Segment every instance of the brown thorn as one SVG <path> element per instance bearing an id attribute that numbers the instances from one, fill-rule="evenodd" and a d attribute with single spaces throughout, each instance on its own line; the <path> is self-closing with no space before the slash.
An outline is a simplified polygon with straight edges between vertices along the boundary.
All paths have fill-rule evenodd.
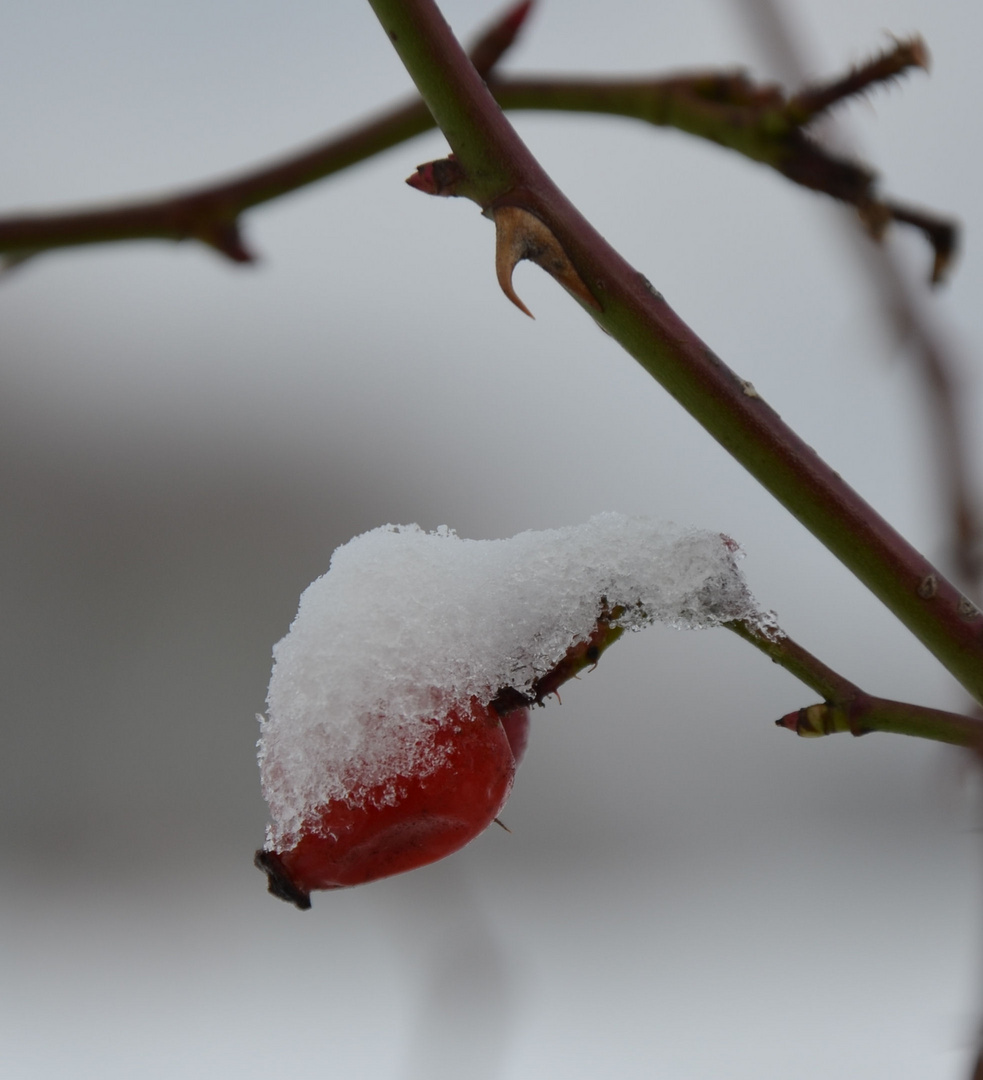
<path id="1" fill-rule="evenodd" d="M 562 246 L 545 223 L 530 212 L 515 206 L 499 206 L 488 211 L 496 226 L 496 273 L 499 284 L 506 296 L 522 311 L 530 317 L 535 318 L 515 292 L 512 283 L 512 274 L 517 263 L 523 260 L 533 261 L 546 271 L 575 297 L 591 309 L 600 310 L 600 305 L 580 277 Z"/>
<path id="2" fill-rule="evenodd" d="M 959 241 L 959 226 L 954 222 L 938 217 L 934 214 L 888 201 L 886 207 L 895 221 L 912 226 L 922 231 L 932 246 L 934 254 L 934 258 L 930 281 L 932 285 L 937 285 L 944 281 L 958 251 Z"/>
<path id="3" fill-rule="evenodd" d="M 232 261 L 240 263 L 252 263 L 256 261 L 256 256 L 246 247 L 237 220 L 212 225 L 208 225 L 197 235 L 199 239 Z"/>
<path id="4" fill-rule="evenodd" d="M 534 218 L 526 212 L 514 207 L 502 207 L 494 215 L 496 230 L 496 273 L 499 285 L 506 296 L 523 312 L 531 318 L 535 317 L 516 294 L 512 285 L 512 275 L 515 265 L 525 257 L 525 243 L 520 224 L 522 218 Z"/>
<path id="5" fill-rule="evenodd" d="M 505 831 L 511 835 L 512 830 L 507 827 L 500 819 L 496 817 L 492 820 L 498 825 Z"/>

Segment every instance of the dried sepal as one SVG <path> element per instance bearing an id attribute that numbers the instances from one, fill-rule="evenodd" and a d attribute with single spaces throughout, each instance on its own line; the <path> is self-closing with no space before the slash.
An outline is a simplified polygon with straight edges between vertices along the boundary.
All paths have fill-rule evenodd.
<path id="1" fill-rule="evenodd" d="M 512 283 L 512 274 L 517 263 L 524 260 L 532 261 L 545 270 L 577 299 L 589 308 L 600 310 L 600 305 L 580 277 L 563 247 L 546 224 L 532 213 L 516 206 L 499 206 L 488 211 L 496 225 L 496 272 L 499 284 L 506 296 L 522 311 L 530 317 L 534 317 L 515 292 Z"/>

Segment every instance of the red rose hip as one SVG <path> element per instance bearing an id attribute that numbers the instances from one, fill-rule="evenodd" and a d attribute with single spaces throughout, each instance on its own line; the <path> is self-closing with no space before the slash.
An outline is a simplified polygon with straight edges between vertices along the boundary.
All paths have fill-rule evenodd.
<path id="1" fill-rule="evenodd" d="M 468 705 L 455 707 L 428 728 L 431 752 L 439 764 L 420 775 L 398 775 L 361 793 L 358 801 L 333 800 L 311 812 L 296 844 L 287 850 L 260 850 L 255 861 L 268 874 L 270 892 L 303 908 L 310 907 L 310 891 L 349 887 L 417 868 L 457 851 L 484 830 L 499 814 L 511 791 L 516 764 L 526 745 L 529 710 L 522 708 L 500 717 L 495 710 L 473 699 Z"/>

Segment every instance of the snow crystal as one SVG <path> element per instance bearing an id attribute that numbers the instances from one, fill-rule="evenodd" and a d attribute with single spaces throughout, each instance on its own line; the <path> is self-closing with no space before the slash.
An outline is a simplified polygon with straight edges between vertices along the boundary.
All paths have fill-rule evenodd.
<path id="1" fill-rule="evenodd" d="M 261 718 L 260 761 L 264 790 L 274 820 L 266 846 L 288 848 L 317 808 L 334 799 L 357 805 L 369 798 L 386 802 L 395 776 L 433 771 L 441 761 L 428 734 L 450 705 L 476 698 L 485 705 L 507 686 L 528 694 L 536 681 L 555 666 L 573 644 L 586 641 L 602 612 L 625 608 L 619 622 L 633 631 L 656 620 L 680 628 L 700 628 L 758 615 L 755 604 L 736 565 L 736 544 L 719 534 L 679 528 L 611 513 L 593 517 L 586 525 L 520 534 L 508 540 L 466 540 L 445 527 L 429 534 L 417 526 L 384 526 L 357 537 L 334 552 L 329 571 L 306 589 L 288 635 L 275 646 L 267 718 Z"/>

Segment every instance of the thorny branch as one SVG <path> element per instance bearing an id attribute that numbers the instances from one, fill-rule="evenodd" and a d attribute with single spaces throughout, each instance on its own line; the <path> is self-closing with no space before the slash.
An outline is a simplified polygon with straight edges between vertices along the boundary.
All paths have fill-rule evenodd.
<path id="1" fill-rule="evenodd" d="M 983 702 L 983 614 L 865 502 L 796 435 L 747 383 L 734 374 L 676 315 L 646 279 L 623 260 L 570 203 L 524 145 L 479 78 L 432 0 L 369 0 L 452 147 L 457 190 L 475 201 L 496 224 L 499 271 L 522 258 L 533 259 L 561 282 L 591 314 L 595 321 L 633 356 L 754 476 L 898 617 L 973 695 Z"/>
<path id="2" fill-rule="evenodd" d="M 941 280 L 956 247 L 957 229 L 949 220 L 878 197 L 874 173 L 867 167 L 831 154 L 809 135 L 808 126 L 834 106 L 914 67 L 926 67 L 927 53 L 919 39 L 897 43 L 883 55 L 838 79 L 786 97 L 777 86 L 757 86 L 741 73 L 704 72 L 657 78 L 615 79 L 543 79 L 498 77 L 495 67 L 521 31 L 533 1 L 525 0 L 500 16 L 474 44 L 469 55 L 505 110 L 558 110 L 615 114 L 660 126 L 670 126 L 730 148 L 775 169 L 794 182 L 855 206 L 870 234 L 878 238 L 892 221 L 919 229 L 934 249 L 932 281 Z M 125 201 L 116 205 L 52 213 L 25 213 L 0 217 L 0 250 L 9 268 L 40 252 L 67 246 L 140 239 L 197 240 L 237 263 L 255 259 L 241 233 L 240 217 L 245 211 L 322 179 L 435 127 L 422 100 L 394 107 L 377 118 L 282 159 L 166 197 Z"/>
<path id="3" fill-rule="evenodd" d="M 734 150 L 777 171 L 794 182 L 855 207 L 868 233 L 878 240 L 892 221 L 922 230 L 934 250 L 932 283 L 942 281 L 958 246 L 958 230 L 954 222 L 877 196 L 876 174 L 866 166 L 830 151 L 813 137 L 808 128 L 835 106 L 914 69 L 928 67 L 928 52 L 920 37 L 896 42 L 885 52 L 837 79 L 804 88 L 791 96 L 774 84 L 755 85 L 743 72 L 697 72 L 656 79 L 501 79 L 493 74 L 488 86 L 505 110 L 542 109 L 603 113 L 637 119 L 658 126 L 670 126 Z"/>

